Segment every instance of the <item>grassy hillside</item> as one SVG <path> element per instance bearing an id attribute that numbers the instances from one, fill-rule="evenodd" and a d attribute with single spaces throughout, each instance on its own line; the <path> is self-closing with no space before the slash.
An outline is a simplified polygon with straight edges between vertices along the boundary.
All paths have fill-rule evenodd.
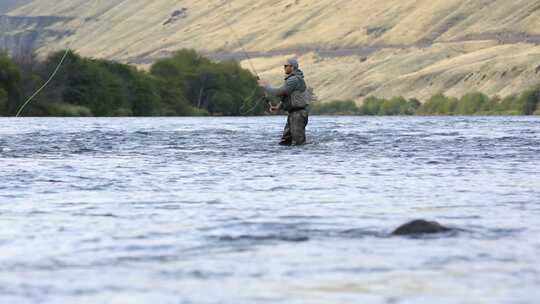
<path id="1" fill-rule="evenodd" d="M 70 45 L 84 55 L 142 64 L 148 63 L 180 48 L 194 48 L 217 58 L 225 56 L 241 58 L 238 45 L 226 22 L 230 24 L 248 51 L 253 53 L 255 66 L 266 77 L 278 82 L 281 74 L 280 61 L 285 56 L 298 55 L 311 82 L 321 99 L 351 99 L 360 100 L 369 95 L 388 97 L 396 95 L 425 98 L 441 91 L 450 95 L 460 96 L 469 91 L 479 90 L 491 95 L 504 96 L 521 91 L 540 82 L 540 3 L 535 0 L 467 0 L 381 0 L 377 1 L 325 0 L 318 1 L 296 0 L 181 1 L 173 0 L 57 0 L 54 6 L 36 0 L 10 14 L 20 16 L 36 16 L 49 15 L 74 17 L 50 26 L 49 30 L 61 32 L 68 29 L 76 33 L 61 39 L 53 37 L 42 46 L 41 51 L 46 52 Z"/>

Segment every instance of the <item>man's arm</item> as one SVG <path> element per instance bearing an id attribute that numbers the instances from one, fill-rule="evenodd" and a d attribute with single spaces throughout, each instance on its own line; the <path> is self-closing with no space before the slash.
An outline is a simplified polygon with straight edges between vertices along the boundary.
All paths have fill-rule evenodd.
<path id="1" fill-rule="evenodd" d="M 289 78 L 285 81 L 284 85 L 278 88 L 275 88 L 269 85 L 267 85 L 264 87 L 267 92 L 272 95 L 279 97 L 290 96 L 295 89 L 296 89 L 299 84 L 299 82 L 298 78 L 293 76 Z"/>

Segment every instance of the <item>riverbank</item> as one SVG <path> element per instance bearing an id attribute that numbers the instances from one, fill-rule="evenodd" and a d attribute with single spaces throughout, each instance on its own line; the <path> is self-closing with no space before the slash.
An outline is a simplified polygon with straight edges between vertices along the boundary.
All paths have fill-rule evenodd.
<path id="1" fill-rule="evenodd" d="M 264 104 L 256 102 L 262 97 L 263 91 L 258 87 L 256 77 L 249 71 L 244 69 L 235 61 L 214 62 L 192 50 L 179 50 L 169 57 L 157 61 L 146 71 L 129 65 L 107 60 L 85 58 L 71 51 L 54 53 L 43 61 L 39 60 L 32 54 L 10 58 L 4 53 L 0 53 L 0 70 L 2 74 L 0 81 L 0 116 L 14 116 L 28 98 L 42 86 L 57 67 L 62 57 L 66 57 L 56 76 L 34 100 L 21 113 L 25 116 L 185 116 L 218 115 L 234 116 L 245 115 L 257 115 L 264 112 Z"/>
<path id="2" fill-rule="evenodd" d="M 497 97 L 491 98 L 484 94 L 476 92 L 467 94 L 459 98 L 446 96 L 442 94 L 435 95 L 423 103 L 416 99 L 406 99 L 402 97 L 397 97 L 390 99 L 385 99 L 373 97 L 368 97 L 361 105 L 357 105 L 354 101 L 340 100 L 323 103 L 319 102 L 312 105 L 311 113 L 317 115 L 371 115 L 384 116 L 407 115 L 440 115 L 451 116 L 458 115 L 465 116 L 470 115 L 491 116 L 540 115 L 540 87 L 528 90 L 518 95 L 514 95 L 503 98 Z"/>
<path id="3" fill-rule="evenodd" d="M 55 78 L 21 113 L 25 116 L 94 116 L 99 117 L 124 116 L 248 116 L 265 114 L 266 104 L 260 101 L 264 93 L 258 86 L 256 78 L 250 71 L 243 69 L 235 60 L 215 62 L 191 50 L 180 50 L 154 63 L 147 72 L 126 64 L 106 60 L 86 58 L 69 51 L 64 62 Z M 396 97 L 389 99 L 368 97 L 359 105 L 351 100 L 338 100 L 327 102 L 313 102 L 310 112 L 315 115 L 378 115 L 382 116 L 411 115 L 539 115 L 540 86 L 506 98 L 490 97 L 483 93 L 473 92 L 458 98 L 437 94 L 424 101 L 413 98 Z M 63 51 L 51 55 L 45 61 L 40 61 L 32 54 L 10 58 L 5 54 L 0 53 L 0 70 L 3 76 L 0 80 L 0 116 L 14 116 L 28 98 L 45 83 L 64 55 Z"/>

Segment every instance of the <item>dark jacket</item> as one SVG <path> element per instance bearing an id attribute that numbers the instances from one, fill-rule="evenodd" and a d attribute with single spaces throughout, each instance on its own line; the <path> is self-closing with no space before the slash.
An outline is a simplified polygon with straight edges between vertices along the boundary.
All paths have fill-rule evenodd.
<path id="1" fill-rule="evenodd" d="M 283 86 L 276 88 L 269 86 L 265 88 L 268 93 L 275 96 L 280 97 L 281 100 L 280 109 L 287 111 L 295 110 L 291 105 L 291 95 L 294 91 L 298 91 L 303 92 L 306 90 L 306 83 L 304 79 L 304 73 L 298 69 L 286 77 Z"/>

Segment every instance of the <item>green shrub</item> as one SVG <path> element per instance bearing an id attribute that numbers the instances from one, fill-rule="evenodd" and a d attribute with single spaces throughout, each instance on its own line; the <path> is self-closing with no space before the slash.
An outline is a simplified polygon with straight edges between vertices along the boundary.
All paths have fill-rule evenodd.
<path id="1" fill-rule="evenodd" d="M 208 111 L 207 110 L 193 107 L 191 107 L 188 113 L 189 116 L 208 116 L 210 115 Z"/>
<path id="2" fill-rule="evenodd" d="M 490 111 L 494 108 L 489 97 L 483 93 L 470 93 L 465 95 L 458 101 L 456 106 L 452 114 L 463 115 L 472 115 Z"/>
<path id="3" fill-rule="evenodd" d="M 2 88 L 0 88 L 0 117 L 1 115 L 5 115 L 7 114 L 8 100 L 8 96 L 6 91 Z"/>
<path id="4" fill-rule="evenodd" d="M 83 116 L 94 116 L 90 109 L 84 106 L 81 106 L 63 103 L 52 103 L 47 105 L 46 110 L 46 114 L 50 116 L 76 117 Z"/>
<path id="5" fill-rule="evenodd" d="M 238 62 L 230 61 L 215 63 L 192 50 L 180 50 L 170 57 L 158 61 L 151 67 L 150 72 L 141 71 L 131 66 L 107 60 L 84 58 L 69 50 L 61 69 L 53 80 L 32 102 L 25 111 L 25 115 L 46 115 L 50 112 L 56 115 L 87 115 L 87 108 L 93 115 L 100 116 L 207 115 L 243 115 L 242 107 L 248 107 L 253 110 L 244 114 L 255 115 L 264 113 L 266 105 L 254 103 L 264 95 L 256 79 L 249 71 L 242 69 Z M 66 51 L 62 51 L 50 55 L 44 62 L 36 61 L 29 67 L 25 65 L 24 74 L 25 84 L 21 85 L 17 68 L 4 53 L 0 54 L 0 87 L 7 95 L 7 101 L 2 97 L 0 108 L 0 114 L 13 113 L 22 102 L 21 95 L 29 96 L 37 90 L 56 68 Z M 19 88 L 24 93 L 18 95 Z M 66 107 L 73 104 L 74 108 Z"/>
<path id="6" fill-rule="evenodd" d="M 359 110 L 355 102 L 351 100 L 336 100 L 325 103 L 319 102 L 312 104 L 310 108 L 310 112 L 315 115 L 352 115 L 357 114 Z"/>
<path id="7" fill-rule="evenodd" d="M 518 116 L 523 114 L 520 111 L 516 110 L 506 110 L 508 111 L 499 112 L 499 115 L 508 116 Z"/>
<path id="8" fill-rule="evenodd" d="M 5 52 L 0 50 L 0 88 L 3 92 L 0 101 L 0 115 L 7 115 L 11 113 L 15 112 L 20 102 L 20 85 L 21 75 L 19 67 L 12 62 Z"/>
<path id="9" fill-rule="evenodd" d="M 157 61 L 151 68 L 150 73 L 162 82 L 162 87 L 176 88 L 172 90 L 166 88 L 161 94 L 163 102 L 169 105 L 169 108 L 176 109 L 179 115 L 191 112 L 190 107 L 205 109 L 201 113 L 207 112 L 211 114 L 222 115 L 253 115 L 265 113 L 265 105 L 261 103 L 255 104 L 263 95 L 262 89 L 258 87 L 257 80 L 249 71 L 245 70 L 235 61 L 227 61 L 215 63 L 191 50 L 182 50 L 174 53 L 171 57 Z"/>
<path id="10" fill-rule="evenodd" d="M 453 114 L 453 109 L 456 103 L 455 99 L 449 98 L 442 93 L 433 96 L 427 101 L 419 107 L 417 113 L 421 115 L 449 115 Z"/>
<path id="11" fill-rule="evenodd" d="M 111 116 L 120 117 L 129 117 L 134 116 L 134 115 L 131 109 L 121 107 L 123 108 L 119 108 L 113 111 Z"/>
<path id="12" fill-rule="evenodd" d="M 23 114 L 28 115 L 87 116 L 142 116 L 165 115 L 169 116 L 204 115 L 258 115 L 265 112 L 266 104 L 258 101 L 264 96 L 254 76 L 235 61 L 214 62 L 192 50 L 181 50 L 152 64 L 149 72 L 139 70 L 135 67 L 107 60 L 85 58 L 69 51 L 62 67 L 54 79 L 29 105 Z M 540 115 L 540 87 L 501 99 L 497 97 L 492 98 L 477 92 L 466 94 L 460 98 L 448 97 L 443 94 L 436 94 L 422 104 L 416 99 L 406 99 L 402 97 L 387 99 L 370 96 L 359 107 L 353 100 L 336 100 L 325 103 L 318 102 L 311 105 L 311 114 L 353 115 Z M 46 60 L 12 61 L 5 52 L 0 52 L 0 115 L 14 115 L 21 104 L 40 87 L 56 68 L 65 51 L 61 51 L 50 55 Z"/>
<path id="13" fill-rule="evenodd" d="M 519 111 L 516 106 L 517 106 L 517 98 L 515 95 L 511 95 L 506 97 L 497 103 L 495 107 L 495 111 L 502 113 L 514 111 Z"/>
<path id="14" fill-rule="evenodd" d="M 395 97 L 391 99 L 383 101 L 379 109 L 379 115 L 402 115 L 403 113 L 401 112 L 403 108 L 405 108 L 407 104 L 407 100 L 402 97 Z"/>
<path id="15" fill-rule="evenodd" d="M 376 98 L 376 97 L 371 96 L 367 98 L 366 98 L 363 103 L 360 109 L 360 114 L 365 115 L 378 115 L 380 112 L 381 107 L 384 100 Z"/>
<path id="16" fill-rule="evenodd" d="M 517 107 L 521 112 L 521 114 L 526 115 L 530 115 L 534 114 L 537 109 L 540 97 L 540 92 L 537 88 L 533 90 L 528 90 L 522 93 L 516 101 Z"/>
<path id="17" fill-rule="evenodd" d="M 400 109 L 400 114 L 403 115 L 415 115 L 418 109 L 421 105 L 420 101 L 418 99 L 412 98 L 413 99 L 409 99 Z"/>
<path id="18" fill-rule="evenodd" d="M 417 99 L 413 99 L 407 100 L 402 97 L 395 97 L 391 99 L 381 99 L 371 96 L 364 100 L 364 102 L 360 108 L 358 112 L 362 115 L 414 115 L 421 104 Z"/>

